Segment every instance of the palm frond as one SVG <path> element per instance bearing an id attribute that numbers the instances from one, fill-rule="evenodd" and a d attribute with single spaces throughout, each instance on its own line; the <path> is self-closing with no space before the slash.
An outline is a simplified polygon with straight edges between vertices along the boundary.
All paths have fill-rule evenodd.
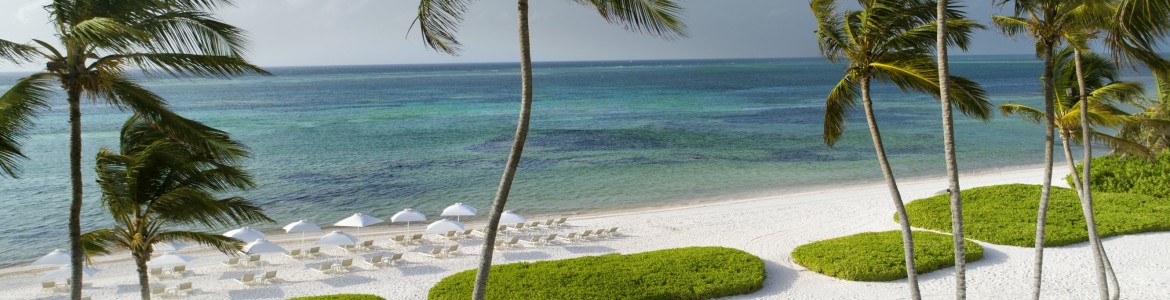
<path id="1" fill-rule="evenodd" d="M 992 23 L 1006 35 L 1013 38 L 1017 37 L 1025 33 L 1030 33 L 1034 31 L 1034 24 L 1023 18 L 1011 16 L 992 16 Z"/>
<path id="2" fill-rule="evenodd" d="M 32 120 L 50 108 L 49 102 L 55 94 L 54 91 L 55 75 L 47 73 L 37 73 L 20 79 L 0 97 L 0 173 L 16 178 L 21 170 L 18 161 L 25 157 L 21 149 L 21 141 L 34 124 Z"/>
<path id="3" fill-rule="evenodd" d="M 109 255 L 118 246 L 115 230 L 109 229 L 98 229 L 83 233 L 81 236 L 82 246 L 83 252 L 87 262 L 92 265 L 92 257 L 103 255 Z"/>
<path id="4" fill-rule="evenodd" d="M 831 62 L 837 62 L 846 46 L 847 40 L 845 36 L 842 17 L 840 14 L 836 13 L 837 5 L 836 0 L 811 0 L 810 5 L 817 23 L 816 33 L 821 54 Z"/>
<path id="5" fill-rule="evenodd" d="M 416 19 L 411 25 L 418 24 L 425 43 L 429 48 L 449 54 L 457 54 L 461 46 L 455 35 L 471 0 L 420 0 Z"/>
<path id="6" fill-rule="evenodd" d="M 199 245 L 212 247 L 224 254 L 233 255 L 239 254 L 242 250 L 243 242 L 236 239 L 216 234 L 211 234 L 202 232 L 190 231 L 163 231 L 156 235 L 156 242 L 192 242 Z"/>
<path id="7" fill-rule="evenodd" d="M 824 122 L 824 128 L 823 139 L 826 145 L 832 147 L 838 140 L 841 134 L 845 129 L 846 116 L 855 109 L 857 105 L 858 93 L 857 83 L 853 81 L 851 77 L 846 77 L 839 82 L 830 93 L 826 100 L 826 108 Z"/>
<path id="8" fill-rule="evenodd" d="M 1089 137 L 1094 141 L 1092 142 L 1105 144 L 1115 151 L 1142 157 L 1151 157 L 1152 153 L 1149 148 L 1140 143 L 1098 132 L 1093 132 Z"/>
<path id="9" fill-rule="evenodd" d="M 249 63 L 245 59 L 238 57 L 175 53 L 131 53 L 105 56 L 91 64 L 90 69 L 105 69 L 126 64 L 135 65 L 142 69 L 146 74 L 150 75 L 160 71 L 170 76 L 178 77 L 189 76 L 224 78 L 249 74 L 257 74 L 266 75 L 270 74 L 265 70 Z"/>
<path id="10" fill-rule="evenodd" d="M 197 224 L 210 227 L 224 227 L 238 224 L 268 222 L 275 222 L 265 215 L 262 209 L 241 197 L 232 197 L 221 199 L 216 199 L 209 193 L 193 189 L 180 189 L 169 192 L 161 197 L 152 204 L 151 210 L 158 218 L 165 219 L 180 224 Z"/>
<path id="11" fill-rule="evenodd" d="M 112 18 L 100 17 L 90 18 L 73 25 L 66 38 L 82 45 L 93 45 L 100 48 L 109 49 L 116 51 L 127 51 L 140 43 L 149 39 L 150 37 L 148 33 L 120 22 Z"/>
<path id="12" fill-rule="evenodd" d="M 36 48 L 28 45 L 17 43 L 2 39 L 0 39 L 0 58 L 11 62 L 15 64 L 20 64 L 29 61 L 39 53 Z"/>
<path id="13" fill-rule="evenodd" d="M 197 54 L 212 56 L 241 57 L 243 49 L 248 42 L 243 30 L 214 18 L 211 14 L 200 11 L 179 10 L 167 12 L 144 20 L 134 26 L 149 33 L 151 38 L 143 46 L 156 52 L 165 53 L 174 53 Z"/>
<path id="14" fill-rule="evenodd" d="M 640 33 L 644 33 L 671 39 L 686 36 L 686 28 L 680 17 L 683 11 L 682 7 L 676 4 L 674 0 L 573 0 L 577 3 L 595 8 L 600 15 L 609 23 L 622 25 L 625 29 Z"/>
<path id="15" fill-rule="evenodd" d="M 1018 116 L 1022 119 L 1036 124 L 1044 124 L 1046 119 L 1045 114 L 1043 111 L 1021 104 L 1006 103 L 999 106 L 1001 113 L 1005 116 Z"/>
<path id="16" fill-rule="evenodd" d="M 1170 34 L 1170 2 L 1162 0 L 1120 0 L 1106 38 L 1105 43 L 1114 55 L 1127 62 L 1139 61 L 1149 65 L 1153 64 L 1160 68 L 1166 67 L 1165 60 L 1152 50 Z"/>

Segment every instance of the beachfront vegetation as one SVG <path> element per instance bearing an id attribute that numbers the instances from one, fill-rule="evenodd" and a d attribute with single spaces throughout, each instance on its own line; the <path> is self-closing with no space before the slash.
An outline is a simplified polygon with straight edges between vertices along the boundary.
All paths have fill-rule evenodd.
<path id="1" fill-rule="evenodd" d="M 809 270 L 837 278 L 856 281 L 888 281 L 906 278 L 905 266 L 903 260 L 901 233 L 897 230 L 883 232 L 867 232 L 815 242 L 799 246 L 792 251 L 792 259 Z M 955 259 L 951 235 L 920 231 L 914 231 L 913 236 L 915 255 L 915 268 L 924 273 L 954 266 Z M 982 247 L 972 241 L 964 241 L 966 262 L 981 260 L 984 253 Z M 949 217 L 940 220 L 949 221 Z"/>
<path id="2" fill-rule="evenodd" d="M 1161 198 L 1170 198 L 1170 151 L 1161 151 L 1148 158 L 1131 156 L 1110 155 L 1093 158 L 1094 173 L 1091 184 L 1091 189 L 1102 192 L 1141 194 Z M 1072 183 L 1071 175 L 1065 179 Z"/>
<path id="3" fill-rule="evenodd" d="M 141 70 L 148 73 L 176 77 L 204 76 L 225 77 L 253 73 L 266 73 L 261 69 L 248 63 L 241 55 L 245 41 L 242 30 L 219 21 L 209 13 L 227 0 L 152 0 L 78 1 L 54 0 L 45 6 L 50 18 L 47 23 L 54 29 L 53 40 L 34 40 L 25 45 L 5 41 L 0 44 L 0 55 L 9 60 L 27 62 L 36 60 L 44 64 L 45 69 L 18 80 L 0 98 L 0 173 L 17 176 L 16 160 L 23 157 L 19 140 L 27 135 L 32 126 L 32 119 L 51 108 L 50 102 L 57 97 L 53 91 L 59 88 L 64 90 L 69 112 L 71 200 L 69 216 L 69 235 L 72 258 L 72 276 L 71 297 L 79 300 L 81 296 L 83 258 L 80 220 L 82 201 L 81 99 L 86 98 L 135 112 L 169 129 L 178 138 L 195 141 L 200 131 L 170 110 L 163 99 L 135 82 L 130 71 Z M 220 146 L 212 144 L 198 145 L 209 150 Z M 221 153 L 216 151 L 203 151 L 212 154 Z"/>
<path id="4" fill-rule="evenodd" d="M 529 0 L 517 0 L 520 50 L 521 87 L 521 107 L 513 141 L 490 213 L 473 294 L 472 299 L 483 300 L 486 290 L 494 246 L 499 220 L 504 210 L 521 157 L 529 129 L 533 92 L 533 81 L 529 21 Z M 590 1 L 574 0 L 578 3 L 594 9 L 607 21 L 624 26 L 628 30 L 669 38 L 685 36 L 685 27 L 680 17 L 683 9 L 672 0 L 644 0 L 638 1 L 594 0 Z M 420 0 L 416 22 L 427 46 L 435 50 L 455 55 L 459 50 L 460 44 L 456 38 L 456 31 L 472 0 Z"/>
<path id="5" fill-rule="evenodd" d="M 144 118 L 134 115 L 126 122 L 121 131 L 121 153 L 102 148 L 96 158 L 97 181 L 102 193 L 101 202 L 114 221 L 116 227 L 86 232 L 83 236 L 88 254 L 106 254 L 115 249 L 128 249 L 136 265 L 142 299 L 150 299 L 150 290 L 147 262 L 151 258 L 154 244 L 165 242 L 191 242 L 211 247 L 229 255 L 238 254 L 243 242 L 219 234 L 177 229 L 178 226 L 228 227 L 248 223 L 273 221 L 259 208 L 240 196 L 221 198 L 217 195 L 255 187 L 251 177 L 237 162 L 247 154 L 242 145 L 234 141 L 224 132 L 207 127 L 200 127 L 202 135 L 216 138 L 205 142 L 218 144 L 233 155 L 218 157 L 193 144 L 173 139 L 170 131 Z"/>
<path id="6" fill-rule="evenodd" d="M 339 294 L 335 295 L 312 296 L 291 298 L 288 300 L 385 300 L 385 298 L 378 296 L 374 295 L 362 294 Z"/>
<path id="7" fill-rule="evenodd" d="M 937 96 L 941 93 L 937 65 L 931 56 L 936 40 L 936 27 L 934 23 L 937 6 L 934 2 L 893 0 L 857 1 L 862 9 L 855 11 L 840 11 L 836 0 L 813 0 L 810 5 L 818 26 L 816 32 L 821 53 L 830 62 L 846 62 L 844 76 L 829 93 L 826 100 L 823 139 L 829 147 L 835 144 L 845 129 L 846 116 L 855 110 L 860 99 L 864 111 L 878 161 L 890 190 L 893 203 L 900 218 L 907 219 L 892 169 L 889 164 L 874 112 L 871 94 L 871 80 L 890 82 L 905 91 L 921 92 Z M 991 108 L 985 93 L 977 83 L 964 77 L 948 77 L 951 103 L 966 115 L 983 120 L 990 118 Z M 972 31 L 985 27 L 968 19 L 953 6 L 947 12 L 945 44 L 966 50 Z M 904 263 L 912 299 L 919 299 L 911 228 L 903 225 Z"/>
<path id="8" fill-rule="evenodd" d="M 975 188 L 963 190 L 964 214 L 969 221 L 964 230 L 968 238 L 995 244 L 1029 247 L 1034 246 L 1034 240 L 1031 236 L 1035 229 L 1035 219 L 1030 215 L 1037 210 L 1041 185 L 1009 184 Z M 1143 195 L 1112 193 L 1097 193 L 1097 205 L 1094 212 L 1102 237 L 1146 232 L 1170 230 L 1170 200 Z M 1085 222 L 1075 190 L 1057 187 L 1052 189 L 1045 246 L 1061 246 L 1088 241 Z M 949 213 L 945 194 L 912 201 L 907 206 L 908 211 L 920 217 L 910 220 L 914 227 L 943 231 L 950 230 L 950 224 L 944 219 Z"/>
<path id="9" fill-rule="evenodd" d="M 622 255 L 614 254 L 584 257 L 562 260 L 507 264 L 494 266 L 487 295 L 490 299 L 707 299 L 752 293 L 762 288 L 765 275 L 764 262 L 760 258 L 740 250 L 721 247 L 688 247 Z M 429 299 L 467 299 L 472 293 L 476 270 L 467 270 L 444 278 L 430 290 Z"/>

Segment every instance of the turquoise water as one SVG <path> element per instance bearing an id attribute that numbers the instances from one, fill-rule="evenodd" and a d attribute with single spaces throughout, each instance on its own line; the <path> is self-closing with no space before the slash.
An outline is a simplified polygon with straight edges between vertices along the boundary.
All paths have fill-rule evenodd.
<path id="1" fill-rule="evenodd" d="M 847 133 L 835 148 L 824 147 L 820 135 L 825 95 L 841 76 L 841 68 L 813 58 L 807 59 L 537 63 L 532 131 L 508 206 L 521 214 L 552 214 L 725 199 L 737 196 L 827 185 L 880 181 L 881 177 L 861 114 L 852 115 Z M 409 206 L 434 218 L 443 207 L 460 201 L 480 208 L 483 219 L 495 191 L 512 135 L 519 104 L 519 73 L 517 64 L 438 65 L 273 68 L 274 76 L 216 80 L 149 79 L 144 84 L 167 98 L 179 113 L 228 132 L 251 147 L 253 156 L 246 163 L 260 187 L 243 195 L 260 205 L 280 223 L 259 225 L 270 230 L 302 218 L 327 225 L 357 211 L 388 219 L 391 214 Z M 30 156 L 21 179 L 0 179 L 0 202 L 9 208 L 0 212 L 0 265 L 31 259 L 55 248 L 67 248 L 66 227 L 68 206 L 67 119 L 63 100 L 40 119 L 24 147 Z M 904 94 L 891 86 L 879 86 L 874 95 L 877 113 L 897 175 L 905 177 L 944 173 L 938 104 L 929 96 Z M 956 123 L 961 168 L 970 169 L 1032 164 L 1042 161 L 1042 129 L 1017 120 L 998 117 L 987 123 L 959 117 Z M 1028 56 L 978 56 L 954 58 L 954 72 L 982 83 L 997 104 L 1016 101 L 1038 106 L 1039 62 Z M 112 224 L 100 207 L 91 169 L 97 149 L 116 145 L 117 130 L 129 114 L 94 103 L 83 107 L 86 206 L 82 221 L 88 230 Z M 0 89 L 6 89 L 20 74 L 0 74 Z"/>

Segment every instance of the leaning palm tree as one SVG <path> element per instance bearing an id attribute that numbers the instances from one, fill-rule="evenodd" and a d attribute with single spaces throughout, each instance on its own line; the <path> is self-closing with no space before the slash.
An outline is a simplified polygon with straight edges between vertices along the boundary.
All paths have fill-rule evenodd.
<path id="1" fill-rule="evenodd" d="M 217 234 L 174 228 L 195 226 L 224 227 L 247 223 L 272 221 L 259 207 L 238 196 L 221 198 L 216 195 L 249 189 L 255 186 L 251 177 L 236 161 L 246 155 L 243 146 L 230 139 L 226 133 L 206 127 L 201 128 L 207 135 L 216 137 L 225 147 L 234 149 L 237 154 L 227 159 L 218 159 L 187 142 L 173 139 L 169 130 L 135 114 L 126 122 L 121 131 L 120 153 L 103 148 L 97 153 L 97 181 L 102 192 L 101 203 L 114 219 L 114 228 L 91 231 L 84 234 L 84 239 L 99 247 L 91 252 L 107 252 L 113 249 L 128 249 L 136 266 L 142 299 L 150 299 L 147 263 L 153 252 L 153 245 L 162 242 L 192 242 L 212 247 L 226 254 L 237 254 L 242 245 L 242 241 Z"/>
<path id="2" fill-rule="evenodd" d="M 838 12 L 837 0 L 813 0 L 809 4 L 818 23 L 817 35 L 822 55 L 832 62 L 847 61 L 845 75 L 827 97 L 823 139 L 829 147 L 835 144 L 844 130 L 846 115 L 856 107 L 858 97 L 861 100 L 877 158 L 887 184 L 902 227 L 906 268 L 911 296 L 916 299 L 920 298 L 914 262 L 914 255 L 910 224 L 891 168 L 889 164 L 873 109 L 873 102 L 870 93 L 871 83 L 874 79 L 892 83 L 905 91 L 916 91 L 938 96 L 941 91 L 937 66 L 929 56 L 936 41 L 936 3 L 931 1 L 859 0 L 861 10 Z M 991 107 L 983 90 L 976 83 L 961 77 L 948 76 L 948 92 L 953 92 L 946 98 L 964 114 L 982 119 L 989 119 Z M 945 12 L 947 20 L 944 25 L 948 34 L 942 44 L 966 49 L 971 31 L 983 27 L 967 19 L 953 7 L 946 7 Z M 960 258 L 965 256 L 960 245 L 955 253 Z"/>
<path id="3" fill-rule="evenodd" d="M 32 51 L 45 61 L 45 69 L 21 79 L 0 97 L 0 149 L 0 163 L 7 173 L 20 155 L 18 139 L 26 135 L 35 117 L 48 109 L 57 86 L 64 90 L 69 109 L 70 137 L 70 174 L 72 191 L 69 218 L 69 235 L 73 258 L 72 299 L 80 299 L 82 256 L 80 217 L 82 201 L 81 142 L 81 102 L 83 98 L 101 101 L 121 109 L 128 109 L 163 126 L 170 127 L 177 137 L 194 141 L 201 134 L 196 127 L 170 111 L 164 100 L 135 82 L 130 75 L 132 70 L 141 70 L 149 75 L 225 77 L 254 73 L 267 74 L 264 70 L 250 64 L 241 56 L 245 42 L 242 30 L 218 20 L 209 13 L 222 4 L 230 4 L 230 0 L 55 0 L 46 6 L 55 33 L 56 45 L 44 40 L 32 40 L 38 46 L 31 50 L 26 45 L 7 43 L 0 44 L 0 53 L 25 52 Z M 217 157 L 231 155 L 229 150 L 213 143 L 198 145 Z"/>
<path id="4" fill-rule="evenodd" d="M 504 171 L 493 202 L 473 294 L 473 299 L 483 299 L 486 292 L 487 280 L 493 255 L 494 241 L 500 217 L 504 210 L 519 163 L 529 128 L 533 86 L 528 14 L 528 0 L 517 0 L 519 22 L 521 79 L 521 108 L 514 138 Z M 577 3 L 593 8 L 607 21 L 621 25 L 630 30 L 667 38 L 685 37 L 685 27 L 679 18 L 683 9 L 672 0 L 571 0 Z M 420 0 L 417 22 L 427 47 L 450 54 L 457 54 L 460 44 L 455 36 L 457 28 L 463 17 L 471 0 Z"/>
<path id="5" fill-rule="evenodd" d="M 957 191 L 949 193 L 950 199 L 950 211 L 952 219 L 953 246 L 955 250 L 956 286 L 956 299 L 966 299 L 965 246 L 964 242 L 962 205 L 959 179 L 957 159 L 955 148 L 953 122 L 953 112 L 949 86 L 949 59 L 947 41 L 947 12 L 950 1 L 944 0 L 938 0 L 936 7 L 936 39 L 935 43 L 938 74 L 939 94 L 943 132 L 944 154 L 948 180 L 948 191 Z"/>

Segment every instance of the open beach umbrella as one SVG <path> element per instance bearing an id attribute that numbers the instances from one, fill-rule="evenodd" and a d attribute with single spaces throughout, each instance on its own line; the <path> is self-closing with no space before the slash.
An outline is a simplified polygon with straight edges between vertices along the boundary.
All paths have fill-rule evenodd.
<path id="1" fill-rule="evenodd" d="M 70 252 L 59 249 L 56 249 L 34 261 L 31 265 L 71 265 L 71 257 Z"/>
<path id="2" fill-rule="evenodd" d="M 321 237 L 314 245 L 355 245 L 360 241 L 355 237 L 340 231 L 333 231 Z"/>
<path id="3" fill-rule="evenodd" d="M 301 242 L 301 248 L 305 247 L 304 246 L 305 233 L 321 233 L 323 232 L 318 225 L 308 221 L 304 220 L 299 220 L 299 221 L 291 223 L 283 227 L 286 233 L 293 233 L 297 232 L 302 233 Z"/>
<path id="4" fill-rule="evenodd" d="M 269 241 L 265 239 L 257 239 L 252 242 L 244 246 L 242 250 L 247 254 L 280 253 L 286 252 L 287 250 L 276 244 Z M 263 269 L 263 262 L 261 259 L 260 264 Z"/>
<path id="5" fill-rule="evenodd" d="M 427 226 L 426 233 L 444 234 L 450 231 L 460 231 L 464 230 L 464 225 L 460 222 L 456 221 L 452 221 L 448 219 L 442 219 L 432 223 Z"/>
<path id="6" fill-rule="evenodd" d="M 154 251 L 167 252 L 172 252 L 180 250 L 191 246 L 191 244 L 184 242 L 176 241 L 174 242 L 164 242 L 156 243 L 152 246 Z"/>
<path id="7" fill-rule="evenodd" d="M 72 277 L 72 270 L 71 265 L 65 265 L 41 276 L 41 280 L 49 280 L 68 279 Z M 82 272 L 83 278 L 89 278 L 93 276 L 99 270 L 93 267 L 87 266 L 82 268 Z"/>
<path id="8" fill-rule="evenodd" d="M 456 203 L 450 206 L 449 206 L 443 210 L 441 216 L 456 216 L 458 222 L 460 216 L 471 216 L 476 215 L 477 209 L 469 205 L 462 203 Z"/>
<path id="9" fill-rule="evenodd" d="M 264 234 L 256 230 L 252 229 L 248 227 L 244 227 L 236 229 L 224 233 L 223 236 L 231 237 L 245 242 L 252 241 L 259 239 L 266 239 Z"/>
<path id="10" fill-rule="evenodd" d="M 384 222 L 384 220 L 374 217 L 362 214 L 363 213 L 356 213 L 352 215 L 335 223 L 334 226 L 349 227 L 358 227 L 358 235 L 361 231 L 361 228 L 373 225 Z"/>
<path id="11" fill-rule="evenodd" d="M 148 261 L 147 265 L 151 267 L 170 265 L 178 265 L 185 264 L 196 259 L 197 257 L 190 255 L 185 255 L 179 254 L 169 253 L 154 258 Z"/>
<path id="12" fill-rule="evenodd" d="M 426 217 L 421 213 L 413 210 L 409 208 L 407 208 L 395 214 L 391 218 L 391 223 L 407 222 L 407 231 L 410 232 L 410 222 L 421 222 L 426 221 Z"/>
<path id="13" fill-rule="evenodd" d="M 524 223 L 526 222 L 525 218 L 521 215 L 515 213 L 510 210 L 505 210 L 501 215 L 499 222 L 501 224 L 509 224 Z"/>

